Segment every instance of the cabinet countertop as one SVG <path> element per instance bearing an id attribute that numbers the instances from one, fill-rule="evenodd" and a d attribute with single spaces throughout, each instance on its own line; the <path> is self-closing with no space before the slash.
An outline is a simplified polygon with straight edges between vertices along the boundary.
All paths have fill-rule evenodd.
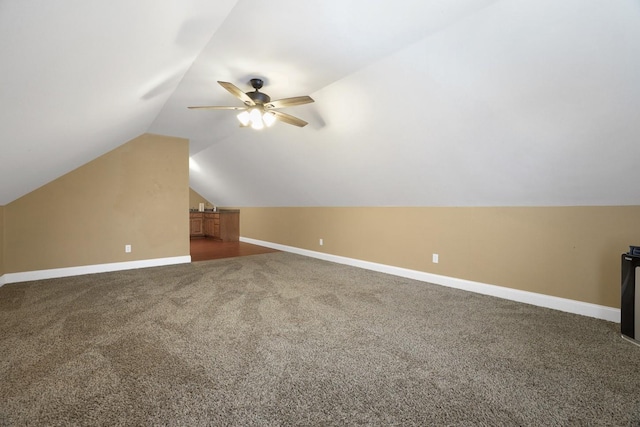
<path id="1" fill-rule="evenodd" d="M 196 209 L 191 209 L 190 208 L 189 213 L 237 213 L 241 211 L 238 209 L 217 209 L 215 212 L 211 209 L 205 209 L 204 211 L 200 211 Z"/>

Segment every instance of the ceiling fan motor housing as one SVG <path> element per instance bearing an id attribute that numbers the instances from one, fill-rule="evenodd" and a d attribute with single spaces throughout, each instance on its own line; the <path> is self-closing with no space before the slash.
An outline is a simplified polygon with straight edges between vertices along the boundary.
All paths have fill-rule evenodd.
<path id="1" fill-rule="evenodd" d="M 265 104 L 269 102 L 270 102 L 271 98 L 267 95 L 265 93 L 259 92 L 256 88 L 256 91 L 251 92 L 247 92 L 246 95 L 250 97 L 256 104 Z"/>

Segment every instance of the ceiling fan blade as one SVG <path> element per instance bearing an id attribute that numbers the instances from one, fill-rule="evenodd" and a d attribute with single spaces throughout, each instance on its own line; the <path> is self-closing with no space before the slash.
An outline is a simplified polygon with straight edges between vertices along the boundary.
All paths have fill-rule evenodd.
<path id="1" fill-rule="evenodd" d="M 305 127 L 308 123 L 308 122 L 288 114 L 277 111 L 270 111 L 271 114 L 274 114 L 276 119 L 285 123 L 300 127 Z"/>
<path id="2" fill-rule="evenodd" d="M 297 97 L 286 98 L 272 101 L 265 104 L 265 108 L 269 109 L 289 107 L 299 105 L 315 102 L 312 98 L 308 96 L 299 96 Z"/>
<path id="3" fill-rule="evenodd" d="M 193 109 L 198 109 L 219 110 L 245 110 L 246 108 L 247 107 L 242 107 L 222 106 L 190 106 L 186 108 Z"/>
<path id="4" fill-rule="evenodd" d="M 242 101 L 247 105 L 252 106 L 256 104 L 249 96 L 236 86 L 231 83 L 227 82 L 218 81 L 219 84 L 233 95 Z"/>

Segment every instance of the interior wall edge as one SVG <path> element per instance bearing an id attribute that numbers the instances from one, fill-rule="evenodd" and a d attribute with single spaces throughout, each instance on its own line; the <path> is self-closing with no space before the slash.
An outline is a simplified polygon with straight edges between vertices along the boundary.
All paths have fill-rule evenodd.
<path id="1" fill-rule="evenodd" d="M 620 309 L 579 301 L 510 288 L 451 277 L 361 260 L 320 252 L 244 237 L 240 237 L 240 241 L 328 261 L 411 279 L 433 284 L 500 298 L 556 310 L 604 320 L 616 323 L 620 323 Z"/>

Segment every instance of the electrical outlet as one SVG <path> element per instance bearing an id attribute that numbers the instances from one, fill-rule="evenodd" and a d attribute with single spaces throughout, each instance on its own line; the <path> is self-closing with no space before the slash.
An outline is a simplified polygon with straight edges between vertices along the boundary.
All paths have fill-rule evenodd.
<path id="1" fill-rule="evenodd" d="M 433 255 L 432 253 L 432 262 L 434 263 L 438 263 L 439 261 L 439 255 L 434 253 Z"/>
<path id="2" fill-rule="evenodd" d="M 125 253 L 131 253 L 132 250 L 131 245 L 125 245 Z"/>
<path id="3" fill-rule="evenodd" d="M 319 240 L 319 245 L 322 246 L 323 246 L 323 240 L 321 237 Z"/>

